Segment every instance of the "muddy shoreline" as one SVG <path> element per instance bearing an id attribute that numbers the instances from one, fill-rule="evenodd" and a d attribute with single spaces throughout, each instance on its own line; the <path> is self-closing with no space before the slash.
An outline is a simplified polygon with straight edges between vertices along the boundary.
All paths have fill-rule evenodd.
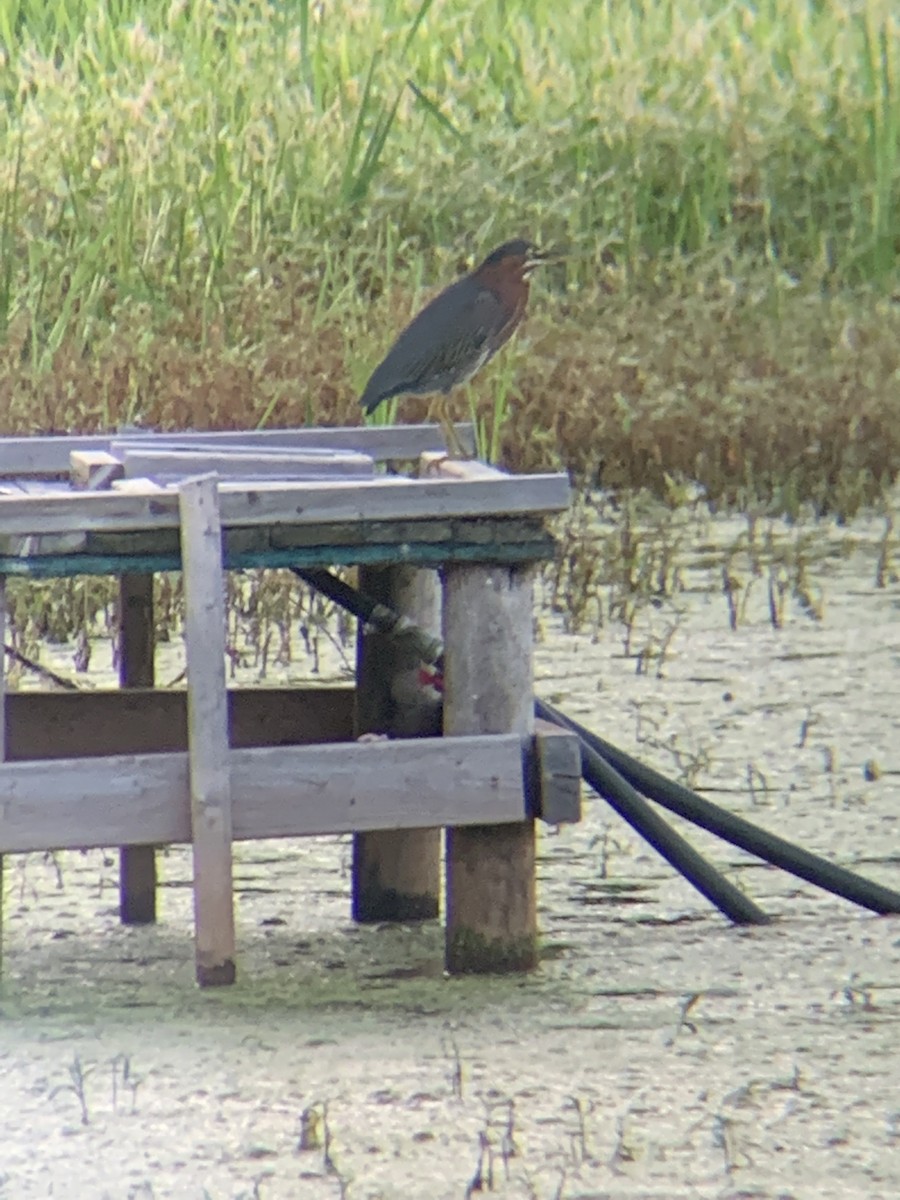
<path id="1" fill-rule="evenodd" d="M 4 870 L 4 973 L 0 993 L 0 1196 L 110 1198 L 398 1198 L 463 1200 L 479 1179 L 486 1194 L 546 1199 L 707 1197 L 892 1198 L 900 1191 L 900 920 L 864 913 L 676 821 L 694 843 L 777 920 L 768 929 L 732 929 L 599 801 L 590 798 L 581 827 L 541 834 L 542 969 L 523 979 L 447 979 L 442 976 L 440 926 L 356 928 L 349 923 L 349 844 L 335 837 L 236 846 L 239 982 L 233 989 L 202 994 L 194 988 L 189 857 L 182 847 L 163 852 L 159 925 L 124 929 L 117 917 L 117 856 L 112 851 L 11 857 Z M 621 625 L 571 636 L 549 612 L 539 619 L 537 689 L 578 720 L 747 817 L 894 888 L 900 888 L 900 584 L 877 587 L 878 521 L 816 531 L 809 575 L 823 602 L 817 616 L 792 591 L 785 594 L 782 628 L 773 627 L 766 580 L 749 587 L 738 629 L 731 629 L 717 554 L 735 533 L 727 521 L 713 521 L 685 568 L 686 589 L 636 615 L 628 657 Z M 649 655 L 638 674 L 635 649 L 656 645 L 674 622 L 663 656 Z M 62 670 L 68 650 L 60 648 L 51 664 Z"/>

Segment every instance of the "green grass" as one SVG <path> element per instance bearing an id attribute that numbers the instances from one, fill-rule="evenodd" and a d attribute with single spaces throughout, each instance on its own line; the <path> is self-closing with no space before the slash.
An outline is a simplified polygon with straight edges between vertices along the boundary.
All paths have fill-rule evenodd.
<path id="1" fill-rule="evenodd" d="M 171 3 L 59 4 L 22 0 L 5 8 L 0 30 L 9 57 L 6 79 L 6 174 L 14 173 L 20 137 L 25 149 L 17 186 L 29 209 L 28 232 L 44 250 L 82 252 L 93 243 L 123 294 L 163 295 L 172 284 L 192 282 L 219 299 L 229 270 L 341 235 L 381 263 L 400 248 L 482 244 L 520 225 L 585 252 L 572 275 L 589 273 L 598 244 L 611 241 L 633 265 L 648 253 L 695 252 L 727 233 L 737 247 L 776 258 L 789 270 L 825 270 L 843 280 L 871 279 L 893 271 L 897 192 L 898 24 L 888 0 L 822 5 L 795 0 L 719 5 L 706 0 L 612 4 L 583 0 L 561 11 L 547 0 L 354 3 Z"/>
<path id="2" fill-rule="evenodd" d="M 485 451 L 520 465 L 562 459 L 582 469 L 604 448 L 566 439 L 566 405 L 603 404 L 604 426 L 618 413 L 634 427 L 633 387 L 622 389 L 623 361 L 650 353 L 641 395 L 654 413 L 681 411 L 699 373 L 711 391 L 699 398 L 712 441 L 745 416 L 731 376 L 753 376 L 752 395 L 777 412 L 777 391 L 821 364 L 823 331 L 861 327 L 878 351 L 858 372 L 863 395 L 896 405 L 896 321 L 888 297 L 896 283 L 900 189 L 900 21 L 890 0 L 820 4 L 811 0 L 598 2 L 537 0 L 281 2 L 11 0 L 0 12 L 4 64 L 0 151 L 0 423 L 9 430 L 90 427 L 136 418 L 194 425 L 358 419 L 354 399 L 377 358 L 424 293 L 503 238 L 522 233 L 569 250 L 570 258 L 535 287 L 535 325 L 469 395 Z M 749 328 L 729 335 L 737 362 L 706 379 L 724 290 Z M 680 336 L 695 329 L 697 346 L 653 350 L 657 297 Z M 562 388 L 537 396 L 534 380 L 552 376 L 563 350 L 577 352 Z M 756 463 L 730 481 L 731 493 L 772 486 Z M 868 497 L 900 463 L 882 455 L 861 495 Z M 703 472 L 699 443 L 672 468 Z M 404 419 L 424 415 L 422 404 L 403 402 Z M 717 417 L 712 389 L 727 390 Z M 516 418 L 523 397 L 533 419 Z"/>

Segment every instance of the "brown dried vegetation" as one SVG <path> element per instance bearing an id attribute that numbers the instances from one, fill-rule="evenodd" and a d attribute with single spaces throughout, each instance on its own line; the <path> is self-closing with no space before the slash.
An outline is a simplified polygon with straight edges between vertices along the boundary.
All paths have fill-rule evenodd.
<path id="1" fill-rule="evenodd" d="M 715 504 L 768 507 L 794 516 L 804 505 L 846 517 L 880 496 L 900 467 L 900 306 L 868 291 L 831 298 L 745 272 L 734 276 L 694 266 L 690 271 L 673 269 L 627 287 L 610 268 L 595 286 L 567 292 L 561 278 L 535 288 L 530 318 L 505 354 L 510 361 L 487 368 L 471 386 L 469 400 L 477 415 L 491 421 L 499 370 L 512 375 L 500 442 L 505 465 L 524 472 L 564 466 L 580 481 L 615 489 L 647 488 L 665 500 L 682 480 L 696 481 Z M 0 353 L 0 427 L 4 433 L 97 430 L 136 420 L 165 429 L 348 424 L 361 420 L 356 398 L 368 371 L 423 296 L 395 285 L 381 295 L 371 280 L 343 280 L 341 302 L 325 306 L 321 282 L 296 267 L 233 287 L 217 321 L 204 320 L 201 304 L 182 297 L 165 316 L 137 304 L 125 306 L 87 342 L 63 341 L 48 370 L 35 370 L 27 335 L 13 323 Z M 400 420 L 423 420 L 431 410 L 428 400 L 410 398 L 400 402 Z M 454 402 L 460 419 L 469 415 L 462 393 Z"/>

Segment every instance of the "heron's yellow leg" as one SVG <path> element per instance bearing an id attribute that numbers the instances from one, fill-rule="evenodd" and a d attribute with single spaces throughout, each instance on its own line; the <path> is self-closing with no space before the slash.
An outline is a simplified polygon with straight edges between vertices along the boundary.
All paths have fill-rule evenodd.
<path id="1" fill-rule="evenodd" d="M 438 399 L 438 408 L 439 418 L 449 456 L 465 461 L 469 456 L 463 447 L 456 432 L 454 424 L 449 413 L 448 402 L 448 396 L 441 394 Z"/>

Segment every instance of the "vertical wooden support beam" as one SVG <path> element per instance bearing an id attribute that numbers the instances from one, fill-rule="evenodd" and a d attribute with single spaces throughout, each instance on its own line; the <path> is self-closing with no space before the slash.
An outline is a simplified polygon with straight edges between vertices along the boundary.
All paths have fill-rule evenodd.
<path id="1" fill-rule="evenodd" d="M 432 919 L 439 915 L 441 852 L 441 829 L 383 830 L 353 835 L 352 916 L 358 922 L 406 921 Z M 439 734 L 439 711 L 417 687 L 419 658 L 405 650 L 400 640 L 361 628 L 358 636 L 356 705 L 355 722 L 357 735 L 373 732 L 405 737 Z M 435 571 L 404 566 L 360 569 L 360 589 L 403 614 L 426 631 L 438 633 L 440 621 L 440 592 Z"/>
<path id="2" fill-rule="evenodd" d="M 121 576 L 119 583 L 119 683 L 122 688 L 154 687 L 154 639 L 152 575 L 132 574 Z M 148 924 L 156 921 L 156 855 L 154 846 L 120 847 L 119 866 L 120 921 L 125 924 Z M 106 451 L 77 451 L 70 451 L 70 481 L 73 488 L 91 491 L 108 489 L 113 480 L 121 479 L 124 473 L 123 463 Z"/>
<path id="3" fill-rule="evenodd" d="M 188 736 L 193 856 L 197 982 L 202 986 L 228 985 L 235 980 L 235 937 L 232 870 L 232 824 L 227 701 L 225 669 L 225 614 L 221 530 L 216 475 L 208 475 L 184 481 L 179 487 L 182 562 L 186 613 L 185 630 L 188 700 Z"/>
<path id="4" fill-rule="evenodd" d="M 533 587 L 531 569 L 515 567 L 447 565 L 444 574 L 444 732 L 446 736 L 514 732 L 529 734 L 533 727 Z M 447 829 L 447 872 L 446 965 L 451 973 L 527 971 L 537 963 L 534 820 L 514 824 Z"/>
<path id="5" fill-rule="evenodd" d="M 6 577 L 0 574 L 0 768 L 6 757 L 6 653 L 4 648 L 6 629 Z M 0 975 L 2 975 L 3 950 L 4 884 L 3 859 L 0 854 Z"/>
<path id="6" fill-rule="evenodd" d="M 122 688 L 151 688 L 155 685 L 154 656 L 153 574 L 126 574 L 119 581 L 119 683 Z M 145 924 L 155 922 L 157 877 L 155 848 L 151 846 L 120 847 L 120 920 L 126 924 Z"/>

